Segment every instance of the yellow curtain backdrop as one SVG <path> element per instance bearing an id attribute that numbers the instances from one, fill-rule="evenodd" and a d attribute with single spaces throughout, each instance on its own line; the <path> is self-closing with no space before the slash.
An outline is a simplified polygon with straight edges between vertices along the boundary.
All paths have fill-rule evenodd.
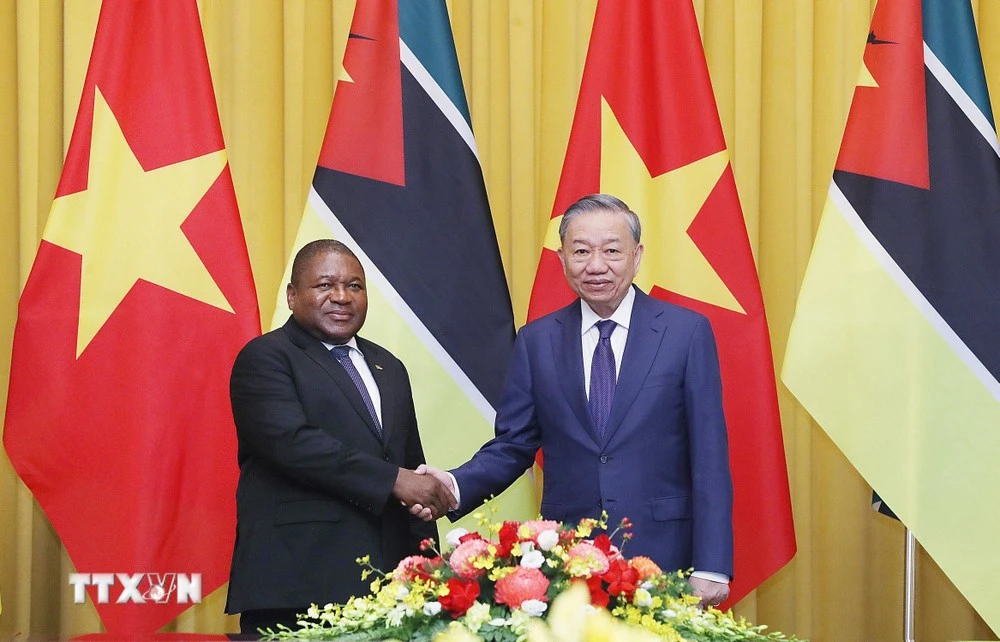
<path id="1" fill-rule="evenodd" d="M 869 24 L 872 0 L 698 0 L 694 1 L 769 316 L 775 363 L 780 364 L 799 286 L 835 162 Z M 277 287 L 299 219 L 321 141 L 353 9 L 351 0 L 294 0 L 278 1 L 201 0 L 200 7 L 217 98 L 264 320 L 271 317 Z M 517 323 L 523 323 L 533 276 L 560 171 L 589 38 L 596 0 L 452 0 L 448 3 Z M 798 545 L 794 560 L 736 608 L 739 613 L 777 629 L 819 641 L 886 640 L 902 638 L 903 526 L 870 511 L 868 486 L 789 394 L 778 386 Z M 0 401 L 5 401 L 18 294 L 27 277 L 46 220 L 75 116 L 100 6 L 98 0 L 75 0 L 66 3 L 8 0 L 0 5 L 0 196 Z M 2 455 L 0 459 L 0 636 L 63 637 L 100 630 L 93 606 L 74 605 L 67 577 L 73 567 L 46 518 Z M 918 567 L 917 638 L 928 639 L 996 639 L 930 559 L 921 554 Z M 1000 99 L 1000 2 L 974 2 L 992 95 Z M 224 596 L 220 590 L 179 618 L 169 629 L 185 632 L 236 631 L 236 620 L 221 615 Z"/>

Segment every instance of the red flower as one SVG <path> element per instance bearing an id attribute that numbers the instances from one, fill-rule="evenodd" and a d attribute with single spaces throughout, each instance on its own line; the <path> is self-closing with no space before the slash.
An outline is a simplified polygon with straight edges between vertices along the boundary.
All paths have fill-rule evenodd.
<path id="1" fill-rule="evenodd" d="M 603 533 L 595 538 L 593 544 L 603 552 L 609 558 L 613 557 L 612 550 L 613 546 L 609 536 L 605 533 Z"/>
<path id="2" fill-rule="evenodd" d="M 452 578 L 447 581 L 448 594 L 439 597 L 439 601 L 442 607 L 449 612 L 453 618 L 457 619 L 464 615 L 477 599 L 480 593 L 480 588 L 478 583 L 474 581 L 463 581 L 457 578 Z"/>
<path id="3" fill-rule="evenodd" d="M 546 593 L 549 586 L 549 580 L 539 569 L 519 566 L 514 572 L 498 580 L 495 586 L 494 598 L 497 603 L 504 604 L 517 609 L 526 600 L 533 600 L 547 601 Z"/>
<path id="4" fill-rule="evenodd" d="M 616 559 L 611 562 L 608 570 L 601 576 L 604 581 L 608 583 L 608 594 L 616 596 L 624 594 L 630 600 L 638 586 L 639 582 L 639 572 L 626 561 L 622 559 Z"/>
<path id="5" fill-rule="evenodd" d="M 518 542 L 518 536 L 517 532 L 520 525 L 518 521 L 505 521 L 502 526 L 499 532 L 499 543 L 497 546 L 497 557 L 506 557 L 510 555 L 514 544 Z"/>
<path id="6" fill-rule="evenodd" d="M 590 591 L 591 604 L 597 607 L 606 608 L 610 600 L 608 593 L 603 590 L 601 577 L 594 575 L 585 580 Z"/>
<path id="7" fill-rule="evenodd" d="M 431 580 L 433 571 L 439 568 L 443 565 L 443 560 L 441 556 L 437 556 L 433 558 L 425 559 L 423 564 L 418 565 L 414 570 L 415 577 L 427 581 Z"/>
<path id="8" fill-rule="evenodd" d="M 477 540 L 483 540 L 482 536 L 477 532 L 472 532 L 464 535 L 459 538 L 459 544 L 464 543 L 468 541 Z"/>
<path id="9" fill-rule="evenodd" d="M 420 542 L 419 547 L 420 551 L 425 551 L 433 549 L 435 543 L 433 538 L 425 538 Z"/>
<path id="10" fill-rule="evenodd" d="M 575 540 L 576 535 L 575 531 L 571 529 L 567 529 L 559 532 L 560 539 L 563 543 L 568 544 Z"/>

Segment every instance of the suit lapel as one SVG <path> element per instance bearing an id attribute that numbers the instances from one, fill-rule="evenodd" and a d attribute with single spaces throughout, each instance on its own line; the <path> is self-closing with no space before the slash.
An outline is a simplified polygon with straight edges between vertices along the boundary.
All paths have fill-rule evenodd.
<path id="1" fill-rule="evenodd" d="M 605 433 L 605 440 L 601 445 L 608 443 L 618 429 L 647 377 L 666 329 L 666 322 L 661 313 L 655 312 L 647 296 L 637 289 L 625 347 L 611 411 Z"/>
<path id="2" fill-rule="evenodd" d="M 596 443 L 596 432 L 590 412 L 584 387 L 584 377 L 581 340 L 582 327 L 580 303 L 579 300 L 563 309 L 563 313 L 557 319 L 557 325 L 553 332 L 552 340 L 553 352 L 556 356 L 558 371 L 562 373 L 559 379 L 563 393 L 579 422 Z"/>
<path id="3" fill-rule="evenodd" d="M 374 421 L 353 381 L 336 359 L 322 343 L 304 331 L 304 330 L 290 317 L 285 327 L 293 341 L 297 345 L 328 374 L 351 404 L 357 413 L 377 438 L 378 434 Z"/>

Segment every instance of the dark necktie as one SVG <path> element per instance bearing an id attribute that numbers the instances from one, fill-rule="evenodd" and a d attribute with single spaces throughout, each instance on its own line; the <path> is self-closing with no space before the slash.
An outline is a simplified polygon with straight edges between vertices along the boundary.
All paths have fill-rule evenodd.
<path id="1" fill-rule="evenodd" d="M 610 413 L 616 384 L 615 361 L 610 339 L 612 333 L 616 326 L 616 322 L 609 320 L 603 320 L 596 324 L 600 333 L 600 338 L 594 352 L 591 369 L 589 397 L 589 407 L 599 441 L 604 441 L 606 426 Z"/>
<path id="2" fill-rule="evenodd" d="M 378 437 L 382 439 L 382 427 L 372 401 L 368 390 L 359 372 L 353 363 L 350 357 L 350 347 L 346 345 L 336 345 L 330 351 L 331 353 L 345 370 L 357 388 L 371 416 L 375 426 Z"/>

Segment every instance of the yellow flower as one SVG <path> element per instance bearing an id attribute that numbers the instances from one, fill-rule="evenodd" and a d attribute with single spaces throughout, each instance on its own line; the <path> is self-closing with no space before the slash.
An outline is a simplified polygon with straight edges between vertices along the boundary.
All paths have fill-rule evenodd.
<path id="1" fill-rule="evenodd" d="M 596 519 L 588 518 L 580 521 L 580 522 L 576 530 L 577 537 L 584 538 L 590 537 L 594 528 L 598 523 Z"/>
<path id="2" fill-rule="evenodd" d="M 517 567 L 496 567 L 489 572 L 488 577 L 491 581 L 495 582 L 512 573 L 516 570 Z"/>

